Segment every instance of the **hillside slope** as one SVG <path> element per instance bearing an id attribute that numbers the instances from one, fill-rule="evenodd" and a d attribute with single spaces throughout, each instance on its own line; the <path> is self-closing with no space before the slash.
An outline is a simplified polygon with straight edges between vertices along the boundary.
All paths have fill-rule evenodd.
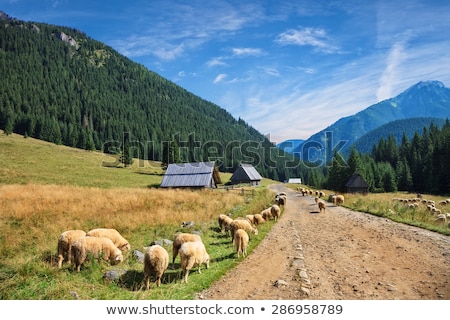
<path id="1" fill-rule="evenodd" d="M 386 140 L 390 134 L 393 136 L 398 144 L 400 145 L 404 134 L 410 141 L 416 132 L 420 135 L 423 135 L 424 128 L 429 128 L 432 123 L 441 129 L 446 120 L 439 118 L 426 117 L 422 118 L 411 118 L 392 121 L 377 128 L 367 133 L 355 141 L 353 145 L 360 153 L 370 153 L 374 145 L 379 143 L 382 138 Z"/>
<path id="2" fill-rule="evenodd" d="M 13 132 L 47 141 L 88 150 L 102 150 L 113 153 L 120 149 L 123 142 L 129 142 L 134 157 L 161 160 L 164 141 L 177 140 L 183 161 L 203 161 L 213 156 L 221 160 L 221 167 L 231 169 L 237 166 L 243 157 L 238 147 L 244 142 L 272 146 L 264 136 L 241 119 L 235 119 L 226 110 L 191 93 L 120 54 L 110 47 L 91 38 L 81 31 L 72 28 L 14 19 L 3 13 L 0 17 L 0 111 L 0 128 L 9 133 Z M 263 160 L 256 164 L 263 170 Z M 265 172 L 268 176 L 274 175 L 273 170 Z M 230 141 L 234 145 L 229 148 Z"/>

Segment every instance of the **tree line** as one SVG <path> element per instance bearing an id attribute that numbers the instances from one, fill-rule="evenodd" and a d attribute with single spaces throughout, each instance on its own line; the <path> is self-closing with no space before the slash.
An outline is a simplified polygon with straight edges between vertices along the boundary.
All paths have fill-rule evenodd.
<path id="1" fill-rule="evenodd" d="M 369 185 L 369 192 L 393 192 L 397 191 L 424 192 L 436 194 L 450 194 L 450 123 L 447 119 L 441 129 L 432 123 L 428 128 L 424 127 L 422 135 L 416 132 L 411 140 L 404 133 L 400 144 L 393 135 L 383 138 L 375 145 L 370 153 L 360 153 L 353 147 L 346 161 L 338 155 L 334 156 L 329 170 L 325 170 L 325 178 L 322 182 L 322 186 L 330 189 L 345 192 L 345 184 L 354 173 L 359 173 Z"/>

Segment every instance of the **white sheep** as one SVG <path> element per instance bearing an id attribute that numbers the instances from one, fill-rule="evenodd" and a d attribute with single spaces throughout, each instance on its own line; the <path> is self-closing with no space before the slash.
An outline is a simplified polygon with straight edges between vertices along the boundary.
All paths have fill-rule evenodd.
<path id="1" fill-rule="evenodd" d="M 60 234 L 58 238 L 57 248 L 58 260 L 58 268 L 61 268 L 64 260 L 71 261 L 71 248 L 73 243 L 80 238 L 85 236 L 87 233 L 83 230 L 74 229 L 76 230 L 68 230 Z"/>
<path id="2" fill-rule="evenodd" d="M 88 255 L 92 255 L 93 257 L 98 259 L 102 258 L 103 260 L 108 261 L 113 265 L 117 264 L 123 261 L 122 251 L 116 247 L 112 240 L 106 237 L 100 237 L 84 236 L 76 241 L 72 246 L 71 250 L 72 260 L 74 267 L 78 272 L 88 257 Z"/>
<path id="3" fill-rule="evenodd" d="M 218 218 L 219 227 L 222 233 L 224 231 L 228 234 L 230 229 L 230 225 L 233 220 L 232 218 L 224 214 L 220 214 Z"/>
<path id="4" fill-rule="evenodd" d="M 334 205 L 338 206 L 344 204 L 344 201 L 345 199 L 343 195 L 336 195 L 333 199 Z"/>
<path id="5" fill-rule="evenodd" d="M 323 209 L 324 213 L 326 209 L 326 205 L 324 201 L 318 201 L 317 206 L 318 204 L 319 212 L 322 212 Z"/>
<path id="6" fill-rule="evenodd" d="M 254 214 L 254 224 L 256 225 L 260 225 L 264 223 L 265 221 L 265 220 L 262 216 L 261 214 L 257 213 L 258 214 Z"/>
<path id="7" fill-rule="evenodd" d="M 201 273 L 201 265 L 205 264 L 206 268 L 209 268 L 210 257 L 206 250 L 206 248 L 203 242 L 197 241 L 195 242 L 186 242 L 182 244 L 179 250 L 181 262 L 181 266 L 183 271 L 183 277 L 182 282 L 188 283 L 188 276 L 191 269 L 198 266 L 198 272 Z"/>
<path id="8" fill-rule="evenodd" d="M 250 232 L 255 235 L 259 234 L 257 228 L 248 221 L 249 220 L 243 219 L 235 219 L 231 224 L 231 232 L 232 244 L 234 241 L 234 235 L 236 231 L 236 230 L 241 229 L 246 230 L 244 231 Z"/>
<path id="9" fill-rule="evenodd" d="M 271 207 L 270 207 L 268 208 L 267 208 L 261 211 L 260 213 L 264 220 L 266 221 L 270 220 L 270 219 L 272 216 L 271 211 Z"/>
<path id="10" fill-rule="evenodd" d="M 154 277 L 157 286 L 159 287 L 161 284 L 161 280 L 164 273 L 167 270 L 169 262 L 169 257 L 168 253 L 166 249 L 159 245 L 152 245 L 146 249 L 144 257 L 144 280 L 148 291 L 150 284 L 150 278 Z"/>
<path id="11" fill-rule="evenodd" d="M 172 267 L 174 267 L 175 260 L 183 243 L 188 242 L 202 242 L 202 241 L 201 237 L 197 234 L 187 233 L 180 233 L 175 236 L 175 237 L 172 244 L 173 248 Z"/>
<path id="12" fill-rule="evenodd" d="M 129 243 L 116 229 L 108 228 L 96 228 L 98 229 L 93 229 L 87 232 L 86 236 L 97 237 L 106 237 L 112 240 L 113 242 L 116 246 L 118 248 L 122 251 L 126 251 L 130 250 L 131 247 Z"/>
<path id="13" fill-rule="evenodd" d="M 243 257 L 245 257 L 247 253 L 247 249 L 249 241 L 249 237 L 246 231 L 242 229 L 237 229 L 234 235 L 234 242 L 236 250 L 237 255 L 239 258 L 241 253 Z"/>
<path id="14" fill-rule="evenodd" d="M 253 214 L 249 214 L 245 217 L 250 223 L 255 224 L 256 224 L 255 221 L 254 215 Z"/>
<path id="15" fill-rule="evenodd" d="M 279 218 L 281 214 L 281 210 L 279 206 L 277 205 L 272 205 L 271 210 L 271 214 L 275 221 Z"/>

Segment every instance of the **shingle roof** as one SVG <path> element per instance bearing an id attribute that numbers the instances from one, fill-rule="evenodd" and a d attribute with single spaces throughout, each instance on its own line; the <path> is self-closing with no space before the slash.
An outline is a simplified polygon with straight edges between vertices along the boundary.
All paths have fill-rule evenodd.
<path id="1" fill-rule="evenodd" d="M 214 187 L 221 182 L 217 167 L 215 166 L 215 162 L 196 162 L 192 163 L 185 163 L 169 164 L 161 183 L 160 187 Z"/>
<path id="2" fill-rule="evenodd" d="M 260 180 L 263 178 L 262 177 L 254 167 L 250 164 L 241 163 L 240 165 L 233 174 L 230 180 L 235 181 L 251 181 Z"/>
<path id="3" fill-rule="evenodd" d="M 367 188 L 368 186 L 368 184 L 366 182 L 359 174 L 355 173 L 356 174 L 352 175 L 348 181 L 345 186 L 347 187 L 358 188 Z"/>

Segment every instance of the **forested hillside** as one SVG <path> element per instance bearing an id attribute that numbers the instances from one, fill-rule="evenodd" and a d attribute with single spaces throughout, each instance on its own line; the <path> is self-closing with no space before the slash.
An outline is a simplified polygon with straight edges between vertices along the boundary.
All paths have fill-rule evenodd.
<path id="1" fill-rule="evenodd" d="M 378 143 L 374 145 L 371 153 L 364 154 L 359 152 L 354 148 L 346 161 L 346 166 L 342 166 L 339 157 L 335 157 L 328 173 L 325 186 L 333 190 L 346 191 L 345 184 L 353 173 L 357 172 L 369 183 L 369 192 L 386 192 L 403 191 L 450 195 L 450 121 L 446 120 L 445 124 L 440 128 L 433 123 L 428 127 L 424 127 L 421 134 L 417 131 L 411 139 L 405 133 L 398 144 L 393 134 L 385 138 L 381 138 Z"/>
<path id="2" fill-rule="evenodd" d="M 381 138 L 386 139 L 390 136 L 394 137 L 397 144 L 401 144 L 404 134 L 410 141 L 416 133 L 423 134 L 423 130 L 433 124 L 440 128 L 445 124 L 445 119 L 424 117 L 422 118 L 410 118 L 393 121 L 379 127 L 373 130 L 356 140 L 352 147 L 353 147 L 361 153 L 370 153 L 375 145 L 379 142 Z"/>
<path id="3" fill-rule="evenodd" d="M 191 93 L 153 72 L 121 55 L 111 48 L 91 38 L 81 31 L 71 28 L 40 23 L 19 21 L 4 14 L 0 16 L 0 108 L 0 128 L 9 133 L 13 132 L 64 145 L 91 150 L 97 149 L 107 152 L 117 152 L 127 143 L 135 158 L 162 160 L 163 141 L 176 141 L 180 149 L 182 162 L 203 161 L 212 157 L 218 160 L 222 171 L 232 171 L 241 160 L 254 164 L 263 176 L 277 180 L 299 175 L 300 168 L 285 169 L 286 156 L 274 147 L 264 136 L 241 119 L 236 120 L 225 110 Z"/>

